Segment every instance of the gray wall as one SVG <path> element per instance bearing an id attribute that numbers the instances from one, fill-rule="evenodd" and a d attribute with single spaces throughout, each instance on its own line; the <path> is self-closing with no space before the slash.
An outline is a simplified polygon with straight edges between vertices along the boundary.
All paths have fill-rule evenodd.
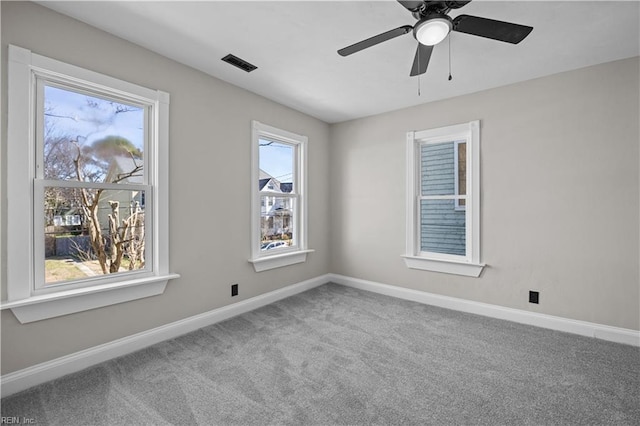
<path id="1" fill-rule="evenodd" d="M 10 311 L 2 311 L 2 374 L 165 324 L 324 274 L 329 272 L 328 241 L 329 211 L 328 145 L 329 126 L 325 123 L 228 84 L 35 4 L 2 2 L 2 92 L 6 93 L 6 66 L 7 44 L 15 44 L 41 54 L 152 88 L 164 90 L 171 94 L 170 119 L 170 211 L 171 271 L 181 273 L 181 278 L 170 282 L 164 295 L 24 325 L 19 324 Z M 250 211 L 251 123 L 252 119 L 309 137 L 309 197 L 310 247 L 316 250 L 305 263 L 257 274 L 247 260 L 250 256 Z M 6 207 L 3 203 L 2 252 L 6 254 Z M 2 115 L 2 153 L 6 153 L 6 114 Z M 231 299 L 229 286 L 239 282 L 240 295 Z M 2 267 L 2 298 L 6 300 L 6 270 Z M 1 193 L 5 193 L 6 177 L 3 173 Z M 6 96 L 2 97 L 2 110 L 6 112 Z"/>
<path id="2" fill-rule="evenodd" d="M 334 125 L 331 129 L 332 272 L 358 278 L 470 300 L 614 326 L 639 330 L 639 147 L 639 62 L 637 57 L 464 96 Z M 407 130 L 423 130 L 481 119 L 481 257 L 488 265 L 479 279 L 407 269 L 401 257 L 405 249 L 405 137 Z M 528 304 L 528 290 L 540 290 L 540 305 Z"/>

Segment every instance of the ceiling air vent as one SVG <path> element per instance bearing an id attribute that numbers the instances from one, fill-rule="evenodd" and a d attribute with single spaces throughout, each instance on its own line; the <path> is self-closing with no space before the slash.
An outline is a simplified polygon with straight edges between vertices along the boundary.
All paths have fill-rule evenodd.
<path id="1" fill-rule="evenodd" d="M 254 65 L 246 61 L 231 54 L 229 54 L 222 58 L 222 61 L 226 62 L 243 70 L 247 72 L 250 72 L 258 68 Z"/>

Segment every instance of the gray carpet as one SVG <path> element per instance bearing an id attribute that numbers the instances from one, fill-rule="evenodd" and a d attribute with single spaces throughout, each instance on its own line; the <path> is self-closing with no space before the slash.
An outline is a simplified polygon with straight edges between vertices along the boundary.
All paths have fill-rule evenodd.
<path id="1" fill-rule="evenodd" d="M 364 424 L 397 425 L 636 425 L 640 424 L 640 348 L 632 347 L 418 304 L 337 285 L 328 284 L 226 321 L 11 396 L 2 400 L 2 416 L 18 416 L 34 419 L 38 425 L 226 425 L 283 424 L 298 425 Z"/>

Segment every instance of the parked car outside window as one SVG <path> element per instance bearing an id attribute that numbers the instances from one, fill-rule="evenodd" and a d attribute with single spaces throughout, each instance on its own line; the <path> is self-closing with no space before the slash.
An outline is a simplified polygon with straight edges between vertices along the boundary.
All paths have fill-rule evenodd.
<path id="1" fill-rule="evenodd" d="M 272 242 L 267 242 L 262 244 L 261 246 L 261 250 L 263 251 L 272 249 L 277 248 L 282 248 L 287 246 L 286 242 L 284 241 L 270 241 Z"/>

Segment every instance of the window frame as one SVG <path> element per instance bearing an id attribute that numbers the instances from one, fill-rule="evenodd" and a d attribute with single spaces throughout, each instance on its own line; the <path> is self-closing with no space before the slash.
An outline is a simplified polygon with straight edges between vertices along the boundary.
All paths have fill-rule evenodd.
<path id="1" fill-rule="evenodd" d="M 252 128 L 251 137 L 251 223 L 251 257 L 248 261 L 252 263 L 256 272 L 260 272 L 299 263 L 306 262 L 307 254 L 314 251 L 308 248 L 307 233 L 307 150 L 308 138 L 303 136 L 252 120 L 251 124 Z M 259 186 L 260 173 L 259 150 L 259 139 L 266 139 L 292 146 L 294 147 L 293 188 L 291 193 L 277 193 L 261 192 Z M 295 245 L 282 249 L 277 249 L 274 253 L 261 251 L 261 196 L 289 198 L 292 202 L 294 214 L 293 223 Z"/>
<path id="2" fill-rule="evenodd" d="M 403 258 L 408 268 L 475 277 L 480 275 L 485 265 L 480 262 L 480 121 L 476 120 L 471 122 L 426 130 L 408 132 L 406 138 L 407 169 L 406 184 L 406 249 Z M 457 181 L 457 148 L 460 141 L 466 141 L 466 171 L 467 175 L 466 186 L 465 207 L 457 205 L 456 210 L 465 208 L 465 256 L 421 251 L 420 242 L 421 229 L 420 220 L 421 180 L 421 147 L 425 144 L 454 142 L 455 180 Z M 453 196 L 458 196 L 458 182 L 456 182 Z"/>
<path id="3" fill-rule="evenodd" d="M 11 309 L 21 323 L 36 321 L 163 293 L 168 280 L 180 277 L 169 272 L 168 219 L 168 143 L 169 93 L 150 89 L 33 53 L 27 49 L 10 45 L 9 53 L 7 178 L 8 222 L 7 242 L 12 249 L 7 252 L 7 301 L 2 303 L 1 309 Z M 38 98 L 38 87 L 43 81 L 123 100 L 136 100 L 150 107 L 149 128 L 149 152 L 145 154 L 145 185 L 134 185 L 145 188 L 145 202 L 149 219 L 145 218 L 146 233 L 150 236 L 150 252 L 146 259 L 152 268 L 140 272 L 109 275 L 57 285 L 48 285 L 46 289 L 38 289 L 36 278 L 43 275 L 37 264 L 39 258 L 44 260 L 44 256 L 36 251 L 43 248 L 44 232 L 38 231 L 38 224 L 44 224 L 42 205 L 44 188 L 47 184 L 37 166 L 42 161 L 36 158 L 42 148 L 37 141 L 40 131 L 36 129 L 39 121 L 37 105 L 43 101 Z M 68 181 L 69 186 L 85 185 L 80 182 Z"/>

